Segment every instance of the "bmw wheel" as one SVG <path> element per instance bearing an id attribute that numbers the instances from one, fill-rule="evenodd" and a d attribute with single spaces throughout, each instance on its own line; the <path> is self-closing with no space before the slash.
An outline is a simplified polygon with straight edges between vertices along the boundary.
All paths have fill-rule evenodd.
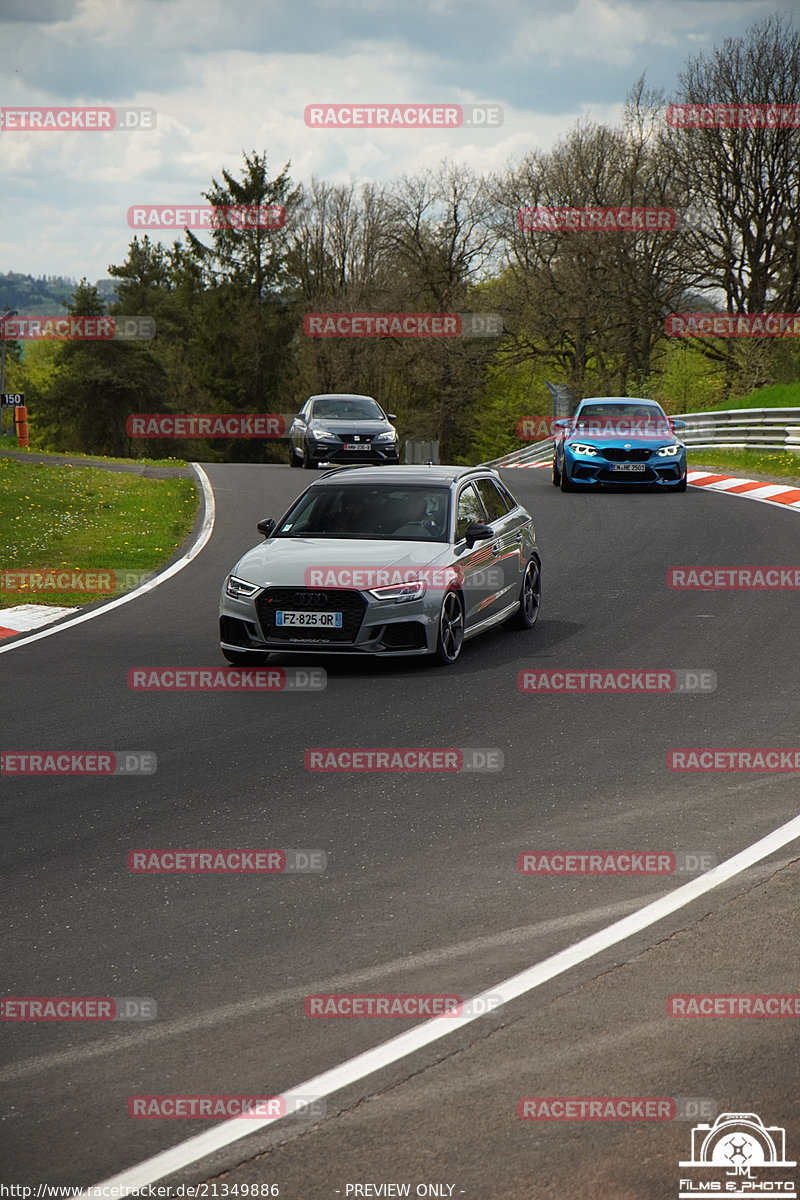
<path id="1" fill-rule="evenodd" d="M 565 459 L 562 465 L 560 477 L 560 488 L 562 492 L 572 492 L 576 490 L 576 486 L 569 478 Z"/>
<path id="2" fill-rule="evenodd" d="M 510 629 L 530 629 L 535 625 L 538 618 L 541 599 L 541 588 L 540 565 L 536 558 L 532 558 L 527 564 L 523 578 L 519 595 L 520 607 L 504 624 Z"/>
<path id="3" fill-rule="evenodd" d="M 561 473 L 558 468 L 556 455 L 554 453 L 552 465 L 552 484 L 557 487 L 561 484 Z"/>
<path id="4" fill-rule="evenodd" d="M 437 644 L 435 654 L 437 662 L 441 665 L 450 665 L 455 662 L 460 653 L 464 635 L 464 605 L 460 592 L 452 590 L 447 592 L 443 600 L 438 625 Z"/>

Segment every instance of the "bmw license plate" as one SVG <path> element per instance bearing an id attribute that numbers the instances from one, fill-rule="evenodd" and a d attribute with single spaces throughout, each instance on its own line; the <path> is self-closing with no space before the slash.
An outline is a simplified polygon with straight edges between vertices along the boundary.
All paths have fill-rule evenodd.
<path id="1" fill-rule="evenodd" d="M 644 472 L 646 469 L 646 464 L 642 463 L 616 463 L 612 465 L 612 471 L 625 472 Z"/>
<path id="2" fill-rule="evenodd" d="M 277 626 L 313 627 L 320 628 L 342 628 L 342 612 L 301 611 L 277 611 L 275 614 Z"/>
<path id="3" fill-rule="evenodd" d="M 351 451 L 368 451 L 371 447 L 369 443 L 345 443 L 346 450 Z"/>

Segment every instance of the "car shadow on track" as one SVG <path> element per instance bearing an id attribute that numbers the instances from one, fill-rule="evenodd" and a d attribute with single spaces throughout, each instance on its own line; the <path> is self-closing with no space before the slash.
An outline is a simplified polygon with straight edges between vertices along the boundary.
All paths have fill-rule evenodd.
<path id="1" fill-rule="evenodd" d="M 406 677 L 416 675 L 421 671 L 438 673 L 444 679 L 451 679 L 456 672 L 474 674 L 496 666 L 506 666 L 519 669 L 586 628 L 583 623 L 539 618 L 533 631 L 514 631 L 498 628 L 488 631 L 465 644 L 456 663 L 445 670 L 435 663 L 432 656 L 417 656 L 405 658 L 381 658 L 376 655 L 353 656 L 325 655 L 313 656 L 313 664 L 324 668 L 329 678 L 369 678 Z M 308 665 L 312 656 L 273 653 L 268 660 L 270 666 L 292 668 Z"/>

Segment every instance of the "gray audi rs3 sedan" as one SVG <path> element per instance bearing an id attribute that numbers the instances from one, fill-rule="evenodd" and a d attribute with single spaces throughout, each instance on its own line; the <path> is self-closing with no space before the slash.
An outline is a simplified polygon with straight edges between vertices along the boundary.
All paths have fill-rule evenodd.
<path id="1" fill-rule="evenodd" d="M 280 519 L 266 518 L 257 524 L 265 540 L 241 557 L 223 583 L 220 604 L 220 642 L 223 656 L 234 665 L 262 664 L 269 653 L 325 653 L 394 656 L 433 655 L 440 664 L 454 664 L 465 640 L 499 624 L 527 630 L 537 623 L 541 592 L 541 562 L 531 515 L 521 507 L 493 469 L 429 465 L 343 468 L 326 471 L 305 490 Z"/>

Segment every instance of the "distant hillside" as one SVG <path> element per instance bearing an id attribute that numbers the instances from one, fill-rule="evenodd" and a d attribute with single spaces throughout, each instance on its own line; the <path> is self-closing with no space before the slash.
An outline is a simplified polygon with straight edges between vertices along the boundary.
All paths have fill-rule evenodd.
<path id="1" fill-rule="evenodd" d="M 56 315 L 63 312 L 61 301 L 71 297 L 78 285 L 77 281 L 59 276 L 43 276 L 36 278 L 32 276 L 13 272 L 0 273 L 0 311 L 7 309 L 15 309 L 22 315 Z"/>
<path id="2" fill-rule="evenodd" d="M 0 312 L 7 309 L 15 309 L 22 315 L 57 315 L 63 312 L 62 300 L 70 301 L 78 285 L 78 281 L 59 276 L 43 276 L 36 278 L 32 276 L 13 272 L 0 273 Z M 96 286 L 106 305 L 116 300 L 116 281 L 109 278 L 97 280 Z"/>

